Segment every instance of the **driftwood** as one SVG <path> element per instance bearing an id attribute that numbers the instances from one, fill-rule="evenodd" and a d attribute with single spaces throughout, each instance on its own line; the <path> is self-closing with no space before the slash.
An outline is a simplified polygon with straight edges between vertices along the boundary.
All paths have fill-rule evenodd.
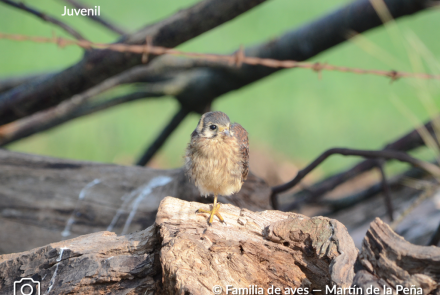
<path id="1" fill-rule="evenodd" d="M 160 201 L 168 194 L 187 201 L 212 202 L 212 198 L 202 198 L 195 187 L 188 182 L 182 169 L 166 170 L 159 170 L 137 167 L 132 167 L 57 159 L 0 150 L 0 254 L 24 251 L 64 239 L 99 231 L 107 230 L 122 234 L 144 229 L 153 224 Z M 237 197 L 222 198 L 221 203 L 231 203 L 254 211 L 270 209 L 270 188 L 260 179 L 251 174 Z"/>
<path id="2" fill-rule="evenodd" d="M 440 292 L 440 286 L 438 285 L 440 281 L 440 248 L 433 246 L 420 246 L 414 245 L 406 241 L 391 230 L 389 226 L 377 218 L 376 220 L 372 222 L 363 243 L 359 259 L 365 270 L 358 272 L 354 280 L 354 285 L 366 288 L 372 284 L 380 288 L 382 293 L 383 285 L 392 290 L 394 295 L 398 290 L 402 295 L 405 291 L 401 288 L 407 288 L 409 292 L 413 291 L 413 294 L 428 294 L 433 291 Z"/>
<path id="3" fill-rule="evenodd" d="M 161 202 L 155 224 L 145 230 L 125 236 L 118 236 L 110 232 L 99 232 L 44 246 L 27 252 L 0 256 L 0 294 L 12 294 L 14 281 L 27 277 L 39 282 L 42 294 L 213 294 L 213 288 L 218 284 L 224 291 L 216 294 L 226 294 L 227 288 L 263 288 L 265 292 L 269 288 L 305 288 L 316 294 L 324 293 L 325 286 L 350 287 L 354 276 L 353 267 L 358 253 L 345 227 L 337 221 L 323 217 L 310 218 L 299 214 L 272 211 L 254 212 L 227 204 L 222 205 L 222 213 L 227 225 L 215 221 L 212 226 L 207 226 L 207 215 L 194 213 L 197 209 L 208 205 L 167 197 Z"/>

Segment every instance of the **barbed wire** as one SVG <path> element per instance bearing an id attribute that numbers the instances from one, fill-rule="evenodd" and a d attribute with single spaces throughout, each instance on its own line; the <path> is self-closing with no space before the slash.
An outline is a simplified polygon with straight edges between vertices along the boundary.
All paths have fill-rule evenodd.
<path id="1" fill-rule="evenodd" d="M 215 62 L 225 62 L 232 66 L 240 67 L 243 64 L 264 66 L 274 68 L 298 68 L 311 69 L 319 73 L 324 70 L 351 73 L 363 75 L 367 74 L 379 76 L 388 77 L 393 81 L 402 78 L 414 78 L 432 80 L 440 80 L 440 75 L 436 75 L 425 73 L 416 73 L 404 72 L 392 70 L 388 71 L 382 70 L 372 70 L 332 65 L 326 63 L 314 62 L 302 62 L 291 60 L 280 60 L 245 56 L 243 46 L 232 55 L 210 54 L 189 52 L 158 46 L 153 46 L 150 38 L 147 38 L 145 45 L 137 45 L 118 43 L 109 44 L 105 43 L 97 43 L 84 40 L 73 40 L 60 37 L 53 35 L 52 37 L 32 36 L 25 35 L 0 33 L 0 39 L 5 39 L 17 41 L 28 41 L 38 43 L 50 43 L 58 45 L 61 49 L 67 46 L 78 46 L 85 49 L 106 49 L 121 52 L 129 52 L 138 54 L 142 54 L 142 61 L 146 63 L 149 54 L 158 55 L 163 55 L 167 54 L 202 59 Z"/>

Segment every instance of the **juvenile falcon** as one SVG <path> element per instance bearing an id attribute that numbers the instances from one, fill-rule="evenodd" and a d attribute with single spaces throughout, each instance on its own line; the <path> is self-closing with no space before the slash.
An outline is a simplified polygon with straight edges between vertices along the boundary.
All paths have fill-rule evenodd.
<path id="1" fill-rule="evenodd" d="M 190 181 L 194 183 L 199 190 L 201 195 L 206 197 L 212 193 L 214 196 L 214 203 L 211 211 L 200 209 L 195 213 L 210 213 L 208 224 L 211 225 L 215 214 L 221 222 L 225 222 L 219 212 L 220 204 L 216 202 L 218 195 L 229 196 L 239 191 L 248 174 L 249 147 L 248 140 L 248 133 L 240 124 L 236 123 L 231 124 L 228 116 L 222 112 L 217 111 L 203 114 L 196 128 L 191 135 L 191 140 L 187 147 L 185 169 Z"/>

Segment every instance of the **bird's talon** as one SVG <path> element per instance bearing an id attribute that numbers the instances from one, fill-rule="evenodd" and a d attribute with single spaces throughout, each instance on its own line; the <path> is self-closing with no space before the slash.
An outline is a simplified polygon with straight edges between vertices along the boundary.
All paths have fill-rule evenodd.
<path id="1" fill-rule="evenodd" d="M 215 215 L 222 223 L 226 223 L 225 222 L 223 218 L 219 212 L 220 206 L 219 202 L 212 207 L 212 210 L 209 210 L 199 209 L 194 213 L 205 213 L 210 214 L 208 221 L 208 224 L 211 226 Z"/>
<path id="2" fill-rule="evenodd" d="M 210 214 L 211 212 L 212 211 L 202 209 L 198 209 L 198 211 L 197 209 L 195 213 L 206 213 Z"/>
<path id="3" fill-rule="evenodd" d="M 215 214 L 222 223 L 226 223 L 225 222 L 223 218 L 218 211 L 215 213 Z"/>

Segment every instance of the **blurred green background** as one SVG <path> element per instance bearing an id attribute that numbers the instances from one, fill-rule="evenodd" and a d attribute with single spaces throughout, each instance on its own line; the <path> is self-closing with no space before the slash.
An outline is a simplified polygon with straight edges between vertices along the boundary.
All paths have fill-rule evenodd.
<path id="1" fill-rule="evenodd" d="M 213 108 L 227 113 L 232 120 L 241 123 L 250 133 L 251 148 L 265 150 L 269 156 L 276 155 L 301 167 L 312 160 L 327 148 L 342 147 L 365 149 L 377 149 L 412 129 L 415 123 L 393 101 L 400 101 L 416 120 L 425 121 L 438 110 L 440 90 L 438 81 L 423 81 L 404 79 L 391 83 L 388 78 L 323 71 L 321 79 L 311 70 L 295 69 L 281 71 L 265 79 L 237 91 L 230 93 L 215 101 Z M 179 106 L 172 98 L 134 102 L 72 121 L 59 127 L 7 146 L 12 150 L 65 158 L 124 164 L 133 163 L 160 131 Z M 396 26 L 381 27 L 366 33 L 357 41 L 349 41 L 318 56 L 312 60 L 336 65 L 361 68 L 439 73 L 440 41 L 438 34 L 440 19 L 438 10 L 428 10 L 412 16 L 399 19 Z M 312 1 L 272 0 L 227 23 L 180 46 L 181 50 L 209 53 L 230 53 L 241 45 L 248 46 L 266 41 L 324 15 L 348 2 L 343 0 L 316 0 Z M 82 50 L 71 47 L 61 49 L 54 45 L 0 40 L 0 78 L 62 69 L 77 62 L 82 56 Z M 82 0 L 90 6 L 100 5 L 102 15 L 130 31 L 159 20 L 193 4 L 198 0 L 154 0 L 102 1 Z M 0 32 L 51 37 L 52 31 L 67 37 L 61 30 L 26 13 L 0 3 Z M 61 17 L 65 3 L 58 0 L 34 0 L 24 2 L 61 19 L 78 30 L 87 38 L 96 42 L 113 42 L 118 36 L 84 17 Z M 198 115 L 190 115 L 167 142 L 156 158 L 158 165 L 165 168 L 182 166 L 182 157 L 190 134 L 197 124 Z M 322 175 L 340 170 L 357 160 L 352 158 L 333 157 L 320 167 Z M 427 159 L 430 155 L 422 151 L 417 154 Z M 419 51 L 424 46 L 432 55 Z"/>

